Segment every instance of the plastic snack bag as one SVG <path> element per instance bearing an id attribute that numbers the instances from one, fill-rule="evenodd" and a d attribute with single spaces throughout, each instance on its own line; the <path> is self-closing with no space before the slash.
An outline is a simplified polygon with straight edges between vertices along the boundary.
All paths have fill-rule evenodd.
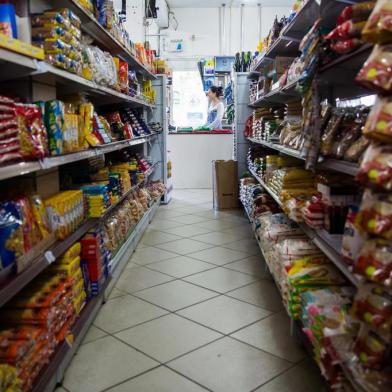
<path id="1" fill-rule="evenodd" d="M 356 178 L 361 185 L 372 188 L 379 191 L 392 191 L 392 145 L 379 145 L 371 144 L 368 148 L 365 154 L 358 174 Z"/>
<path id="2" fill-rule="evenodd" d="M 378 97 L 376 102 L 371 111 L 366 122 L 365 126 L 363 130 L 363 134 L 367 137 L 373 139 L 386 143 L 392 143 L 392 97 Z"/>
<path id="3" fill-rule="evenodd" d="M 364 40 L 375 43 L 384 43 L 391 42 L 392 38 L 392 4 L 390 0 L 378 0 L 363 30 L 362 35 Z"/>
<path id="4" fill-rule="evenodd" d="M 376 283 L 382 284 L 389 287 L 392 287 L 392 247 L 387 240 L 379 239 L 369 239 L 364 242 L 359 254 L 358 258 L 354 266 L 354 271 L 369 280 Z"/>
<path id="5" fill-rule="evenodd" d="M 392 45 L 376 45 L 369 57 L 355 79 L 369 89 L 380 91 L 382 93 L 390 93 L 392 90 Z"/>
<path id="6" fill-rule="evenodd" d="M 373 194 L 367 190 L 364 194 L 361 206 L 355 222 L 356 226 L 360 231 L 385 238 L 386 239 L 392 239 L 392 196 L 385 194 Z"/>

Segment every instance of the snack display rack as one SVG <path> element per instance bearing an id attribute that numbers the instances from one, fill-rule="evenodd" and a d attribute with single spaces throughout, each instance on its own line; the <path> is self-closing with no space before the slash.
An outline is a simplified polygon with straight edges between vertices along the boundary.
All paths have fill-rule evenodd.
<path id="1" fill-rule="evenodd" d="M 149 159 L 149 166 L 137 183 L 122 194 L 106 208 L 99 218 L 88 217 L 70 234 L 61 240 L 52 241 L 51 245 L 42 250 L 32 263 L 17 274 L 2 271 L 0 278 L 0 307 L 4 306 L 24 288 L 54 263 L 59 260 L 68 249 L 88 233 L 100 227 L 111 214 L 134 193 L 136 193 L 151 180 L 164 180 L 165 146 L 167 131 L 162 132 L 158 123 L 150 128 L 150 133 L 128 139 L 106 143 L 75 152 L 32 160 L 3 163 L 0 167 L 0 181 L 6 180 L 7 184 L 14 179 L 22 178 L 35 184 L 36 191 L 42 192 L 38 187 L 38 177 L 41 185 L 47 183 L 43 195 L 48 198 L 60 190 L 60 168 L 70 164 L 79 164 L 82 169 L 87 161 L 91 164 L 103 163 L 108 153 L 121 153 L 132 148 Z M 53 100 L 64 95 L 77 94 L 87 98 L 100 110 L 115 108 L 131 108 L 136 110 L 145 123 L 162 122 L 160 110 L 163 106 L 162 95 L 158 96 L 154 104 L 142 97 L 131 96 L 109 87 L 104 86 L 63 69 L 58 68 L 40 59 L 31 57 L 5 48 L 0 46 L 0 55 L 2 94 L 16 90 L 18 95 L 30 102 L 41 100 Z M 55 349 L 48 364 L 43 367 L 30 390 L 38 392 L 54 391 L 58 383 L 62 381 L 66 369 L 101 307 L 115 285 L 122 271 L 147 227 L 153 218 L 161 202 L 162 194 L 155 195 L 149 206 L 136 224 L 131 229 L 109 261 L 108 268 L 109 274 L 97 293 L 86 302 L 66 338 Z M 139 81 L 157 80 L 157 76 L 107 30 L 100 25 L 95 17 L 73 0 L 49 1 L 34 1 L 24 0 L 25 9 L 32 13 L 41 12 L 46 9 L 64 7 L 71 10 L 80 18 L 82 31 L 90 35 L 102 49 L 128 63 L 130 68 L 136 70 Z"/>
<path id="2" fill-rule="evenodd" d="M 361 1 L 347 0 L 323 0 L 319 1 L 307 0 L 289 24 L 281 30 L 280 35 L 259 58 L 255 60 L 252 70 L 247 76 L 250 81 L 259 81 L 260 85 L 256 82 L 252 82 L 254 88 L 250 90 L 250 98 L 249 107 L 260 110 L 258 115 L 255 110 L 254 119 L 256 125 L 253 131 L 245 137 L 251 147 L 249 154 L 249 165 L 247 169 L 251 174 L 245 175 L 241 183 L 243 195 L 245 201 L 241 200 L 254 230 L 255 237 L 259 244 L 262 254 L 265 254 L 257 234 L 259 230 L 264 233 L 262 228 L 264 223 L 279 225 L 277 216 L 276 224 L 268 222 L 267 213 L 274 217 L 274 209 L 269 210 L 269 202 L 276 207 L 275 202 L 284 212 L 279 214 L 295 221 L 297 230 L 301 229 L 303 237 L 308 237 L 311 241 L 344 276 L 349 286 L 353 291 L 347 312 L 352 323 L 359 329 L 351 335 L 343 327 L 340 335 L 346 334 L 351 336 L 346 340 L 342 339 L 348 346 L 341 351 L 336 348 L 340 341 L 335 342 L 330 338 L 333 334 L 327 336 L 326 340 L 330 339 L 331 346 L 335 348 L 335 358 L 328 350 L 328 343 L 324 342 L 325 346 L 314 344 L 315 339 L 309 323 L 302 325 L 301 316 L 306 320 L 306 296 L 298 295 L 304 301 L 299 306 L 301 314 L 297 319 L 292 315 L 296 312 L 288 307 L 290 306 L 286 301 L 286 306 L 294 329 L 301 331 L 299 335 L 305 346 L 309 346 L 311 351 L 313 352 L 325 378 L 331 381 L 330 376 L 321 359 L 322 355 L 317 356 L 318 350 L 324 350 L 324 357 L 330 360 L 331 355 L 344 377 L 343 383 L 349 383 L 347 390 L 364 391 L 377 390 L 387 390 L 390 386 L 390 379 L 387 375 L 389 371 L 388 353 L 384 355 L 384 363 L 377 368 L 370 365 L 367 361 L 365 344 L 359 349 L 357 345 L 367 336 L 365 331 L 370 334 L 374 333 L 379 335 L 387 348 L 391 343 L 389 331 L 383 336 L 366 317 L 370 317 L 371 312 L 367 313 L 365 317 L 358 316 L 355 312 L 359 312 L 355 306 L 360 306 L 366 301 L 360 296 L 370 287 L 374 287 L 374 292 L 381 292 L 390 293 L 390 284 L 384 281 L 378 281 L 371 275 L 370 254 L 359 253 L 366 247 L 367 241 L 380 241 L 382 235 L 365 228 L 363 232 L 358 228 L 358 222 L 353 218 L 352 227 L 355 234 L 349 233 L 350 221 L 347 217 L 344 234 L 330 234 L 324 226 L 311 225 L 305 215 L 305 207 L 298 207 L 303 215 L 297 220 L 295 216 L 296 207 L 301 205 L 300 201 L 297 206 L 292 200 L 300 200 L 301 196 L 309 203 L 315 202 L 307 198 L 304 191 L 300 192 L 300 186 L 291 185 L 292 193 L 289 184 L 284 192 L 281 191 L 285 186 L 279 187 L 279 181 L 283 181 L 285 170 L 291 164 L 280 164 L 269 160 L 266 154 L 290 163 L 289 157 L 297 158 L 292 165 L 293 173 L 298 167 L 298 173 L 305 167 L 316 173 L 321 170 L 334 178 L 343 178 L 354 187 L 354 177 L 356 177 L 357 184 L 355 188 L 361 196 L 364 189 L 364 197 L 360 206 L 359 199 L 352 203 L 355 213 L 361 213 L 361 209 L 365 210 L 364 203 L 366 196 L 372 192 L 372 197 L 377 198 L 377 193 L 382 194 L 385 198 L 390 197 L 390 188 L 374 185 L 370 178 L 367 183 L 361 177 L 371 176 L 370 169 L 365 165 L 368 155 L 364 155 L 365 150 L 368 151 L 375 146 L 389 148 L 390 140 L 386 138 L 377 138 L 365 132 L 370 122 L 362 123 L 360 135 L 367 136 L 367 142 L 370 146 L 368 150 L 364 148 L 361 155 L 363 159 L 362 163 L 357 163 L 358 158 L 345 158 L 353 161 L 339 159 L 342 155 L 332 153 L 323 155 L 322 151 L 312 155 L 313 161 L 309 166 L 309 150 L 306 152 L 307 143 L 318 146 L 316 140 L 321 144 L 323 139 L 320 131 L 320 139 L 301 139 L 305 146 L 302 150 L 291 148 L 283 144 L 294 145 L 297 149 L 299 144 L 290 144 L 278 133 L 268 121 L 273 122 L 278 116 L 283 104 L 296 103 L 303 97 L 302 105 L 307 98 L 306 104 L 317 102 L 324 100 L 332 107 L 339 109 L 360 106 L 366 113 L 370 112 L 369 119 L 374 111 L 374 103 L 379 104 L 380 96 L 385 98 L 385 94 L 390 94 L 390 90 L 383 86 L 369 83 L 366 87 L 364 83 L 359 83 L 359 73 L 366 69 L 366 64 L 370 62 L 369 57 L 375 45 L 368 43 L 363 43 L 364 39 L 358 48 L 343 54 L 331 56 L 332 60 L 326 61 L 327 55 L 322 58 L 325 62 L 317 68 L 311 89 L 305 90 L 302 78 L 306 78 L 304 68 L 300 71 L 301 77 L 288 83 L 291 68 L 283 75 L 281 80 L 273 86 L 271 92 L 269 86 L 264 84 L 264 91 L 269 91 L 260 96 L 260 86 L 265 78 L 272 78 L 267 69 L 273 60 L 279 56 L 286 56 L 297 57 L 292 64 L 297 60 L 301 61 L 299 54 L 300 43 L 306 47 L 309 27 L 317 25 L 316 21 L 320 18 L 318 27 L 336 28 L 338 17 L 347 5 L 357 5 Z M 357 250 L 352 252 L 353 261 L 352 265 L 348 260 L 346 250 L 352 251 L 353 242 L 356 241 Z M 356 265 L 361 254 L 362 261 L 367 268 L 366 272 L 361 272 Z M 302 137 L 304 137 L 304 130 L 306 126 L 306 109 L 302 112 Z M 292 115 L 291 119 L 286 105 L 286 114 L 285 121 L 288 123 L 296 121 L 296 115 Z M 291 266 L 282 258 L 280 262 L 285 270 L 290 271 Z M 358 233 L 362 235 L 348 245 L 343 241 L 348 241 Z M 289 285 L 289 271 L 287 277 L 287 282 L 283 279 L 276 287 L 281 290 L 282 281 Z M 246 204 L 253 197 L 254 201 L 253 208 Z M 254 207 L 256 216 L 261 216 L 256 227 L 257 218 L 253 219 Z M 385 257 L 389 257 L 388 250 L 383 249 Z M 259 119 L 265 117 L 265 122 L 261 125 Z M 382 45 L 373 36 L 373 42 Z M 321 119 L 321 114 L 315 110 L 316 115 Z M 286 299 L 289 294 L 280 292 Z M 271 268 L 271 273 L 276 283 L 276 278 Z M 301 46 L 301 51 L 306 53 L 306 49 Z M 341 390 L 346 390 L 344 385 L 340 385 Z M 319 126 L 321 131 L 321 122 L 314 123 Z M 342 233 L 342 231 L 331 231 L 331 233 Z M 358 188 L 358 182 L 365 189 Z M 308 99 L 315 94 L 315 99 Z M 320 318 L 325 315 L 320 311 Z M 313 56 L 320 55 L 321 50 Z M 375 93 L 379 94 L 377 102 Z M 302 195 L 295 196 L 296 191 Z M 248 184 L 250 190 L 246 191 L 247 184 Z M 302 166 L 298 160 L 304 161 Z M 268 172 L 268 164 L 272 168 Z M 302 92 L 307 90 L 307 96 Z M 339 174 L 343 174 L 340 177 L 334 177 Z M 286 254 L 291 254 L 289 248 Z M 320 332 L 324 339 L 326 335 Z M 320 301 L 320 308 L 324 303 Z M 274 87 L 278 84 L 283 87 Z M 318 304 L 313 305 L 315 310 Z M 362 39 L 360 33 L 358 40 Z M 282 197 L 277 193 L 282 192 Z M 365 300 L 370 301 L 370 296 Z M 338 194 L 344 196 L 344 192 Z M 251 159 L 252 153 L 255 158 Z M 390 244 L 389 239 L 385 242 Z M 252 175 L 256 181 L 251 179 Z M 306 71 L 311 72 L 307 67 Z M 373 170 L 378 175 L 377 170 Z M 358 8 L 363 7 L 359 4 Z M 276 250 L 275 255 L 279 254 Z M 267 215 L 263 218 L 265 212 Z M 373 107 L 370 111 L 369 107 Z M 248 196 L 253 192 L 252 196 Z"/>

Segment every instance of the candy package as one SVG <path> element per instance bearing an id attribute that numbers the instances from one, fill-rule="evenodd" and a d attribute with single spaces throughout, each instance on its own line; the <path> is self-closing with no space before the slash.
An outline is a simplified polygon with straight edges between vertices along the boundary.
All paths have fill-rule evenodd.
<path id="1" fill-rule="evenodd" d="M 362 30 L 365 26 L 365 22 L 353 22 L 352 20 L 348 20 L 338 25 L 338 26 L 334 29 L 325 37 L 326 39 L 341 40 L 346 40 L 350 38 L 360 37 Z"/>
<path id="2" fill-rule="evenodd" d="M 378 0 L 372 12 L 367 21 L 362 33 L 363 38 L 367 41 L 375 43 L 384 43 L 391 42 L 392 38 L 392 5 L 390 0 Z"/>
<path id="3" fill-rule="evenodd" d="M 380 239 L 367 239 L 363 244 L 358 255 L 358 258 L 354 266 L 354 271 L 359 274 L 365 277 L 366 279 L 376 283 L 382 284 L 389 287 L 392 287 L 392 247 L 388 240 Z"/>
<path id="4" fill-rule="evenodd" d="M 371 144 L 368 148 L 365 154 L 359 171 L 356 178 L 361 185 L 365 187 L 370 187 L 378 191 L 392 191 L 392 145 L 381 145 Z"/>
<path id="5" fill-rule="evenodd" d="M 378 91 L 382 93 L 390 93 L 392 90 L 392 45 L 376 45 L 369 57 L 357 75 L 356 80 L 369 89 Z"/>
<path id="6" fill-rule="evenodd" d="M 367 137 L 373 139 L 386 143 L 392 143 L 392 97 L 378 97 L 375 104 L 372 108 L 367 120 L 365 126 L 363 130 L 363 134 Z"/>
<path id="7" fill-rule="evenodd" d="M 330 44 L 331 49 L 337 53 L 341 54 L 345 54 L 350 52 L 358 48 L 362 45 L 362 41 L 360 39 L 356 38 L 348 38 L 350 39 L 339 40 L 335 41 Z"/>

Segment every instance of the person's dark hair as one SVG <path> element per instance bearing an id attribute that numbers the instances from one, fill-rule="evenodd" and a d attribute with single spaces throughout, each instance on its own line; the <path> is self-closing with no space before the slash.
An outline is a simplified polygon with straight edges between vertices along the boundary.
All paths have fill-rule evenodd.
<path id="1" fill-rule="evenodd" d="M 212 93 L 216 94 L 216 95 L 218 98 L 222 96 L 223 94 L 223 87 L 219 86 L 212 86 L 209 88 Z"/>

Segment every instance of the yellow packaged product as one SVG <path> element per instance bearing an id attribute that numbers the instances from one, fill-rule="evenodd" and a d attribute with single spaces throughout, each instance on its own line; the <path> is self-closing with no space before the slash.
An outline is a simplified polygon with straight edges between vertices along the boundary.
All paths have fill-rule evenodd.
<path id="1" fill-rule="evenodd" d="M 94 106 L 90 103 L 82 103 L 79 108 L 80 114 L 82 118 L 83 128 L 83 135 L 88 144 L 93 147 L 101 144 L 100 143 L 100 142 L 96 136 L 92 133 L 93 131 L 93 124 Z"/>
<path id="2" fill-rule="evenodd" d="M 83 307 L 85 303 L 86 298 L 86 294 L 85 291 L 83 291 L 79 294 L 80 295 L 73 300 L 73 305 L 75 309 L 76 314 L 79 314 Z"/>
<path id="3" fill-rule="evenodd" d="M 65 252 L 59 261 L 59 263 L 63 263 L 67 264 L 75 258 L 80 255 L 81 251 L 81 243 L 79 242 L 77 242 L 74 244 L 69 248 Z"/>
<path id="4" fill-rule="evenodd" d="M 63 149 L 64 153 L 69 153 L 74 152 L 79 150 L 79 116 L 76 114 L 66 114 L 64 115 L 63 138 Z"/>
<path id="5" fill-rule="evenodd" d="M 78 256 L 72 260 L 68 263 L 67 264 L 63 263 L 56 263 L 51 265 L 50 268 L 51 271 L 60 273 L 64 275 L 71 276 L 73 276 L 78 272 L 76 271 L 80 271 L 80 262 L 81 260 L 79 256 Z"/>
<path id="6" fill-rule="evenodd" d="M 77 281 L 76 280 L 72 288 L 73 293 L 75 298 L 79 296 L 84 290 L 84 283 L 83 278 L 82 278 Z"/>

